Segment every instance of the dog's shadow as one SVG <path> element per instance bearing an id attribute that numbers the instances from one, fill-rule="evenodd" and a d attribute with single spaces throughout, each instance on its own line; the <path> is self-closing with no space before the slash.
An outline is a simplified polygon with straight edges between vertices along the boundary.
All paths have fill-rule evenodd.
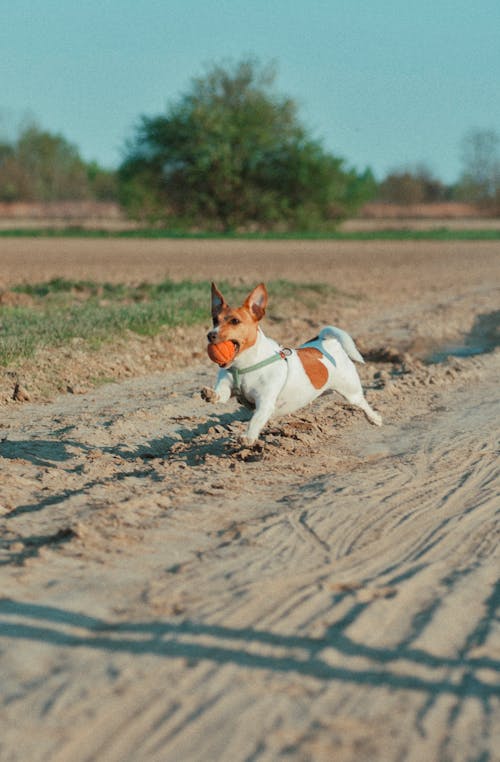
<path id="1" fill-rule="evenodd" d="M 141 447 L 133 453 L 115 448 L 115 452 L 125 459 L 130 458 L 148 460 L 179 461 L 193 467 L 203 464 L 210 455 L 219 459 L 233 459 L 237 458 L 250 459 L 252 454 L 255 458 L 259 457 L 261 451 L 258 447 L 250 453 L 242 447 L 239 438 L 243 432 L 243 423 L 247 422 L 252 413 L 243 407 L 229 413 L 209 415 L 206 420 L 193 427 L 184 427 L 177 430 L 175 437 L 164 437 L 152 440 L 145 446 Z"/>

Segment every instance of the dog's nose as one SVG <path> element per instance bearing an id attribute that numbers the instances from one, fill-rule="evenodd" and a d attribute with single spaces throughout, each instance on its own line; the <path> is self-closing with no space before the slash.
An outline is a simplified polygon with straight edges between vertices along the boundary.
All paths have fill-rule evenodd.
<path id="1" fill-rule="evenodd" d="M 207 338 L 210 343 L 213 343 L 215 340 L 217 336 L 217 332 L 214 330 L 208 331 Z"/>

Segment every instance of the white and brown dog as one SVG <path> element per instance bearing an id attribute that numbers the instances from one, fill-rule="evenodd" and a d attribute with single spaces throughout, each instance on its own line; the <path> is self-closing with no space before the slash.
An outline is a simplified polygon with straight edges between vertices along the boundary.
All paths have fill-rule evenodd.
<path id="1" fill-rule="evenodd" d="M 332 390 L 338 392 L 351 404 L 360 407 L 373 424 L 381 425 L 381 416 L 371 408 L 364 396 L 360 380 L 352 360 L 363 363 L 363 359 L 349 334 L 339 328 L 328 326 L 322 329 L 318 336 L 293 350 L 283 348 L 275 341 L 265 336 L 259 324 L 265 313 L 268 297 L 264 284 L 257 285 L 239 308 L 231 308 L 215 284 L 212 284 L 212 309 L 213 327 L 207 335 L 209 346 L 230 341 L 234 346 L 234 357 L 219 369 L 215 389 L 204 389 L 202 395 L 206 401 L 226 403 L 232 395 L 255 408 L 243 439 L 245 445 L 252 446 L 271 417 L 292 413 L 306 405 L 325 392 Z"/>

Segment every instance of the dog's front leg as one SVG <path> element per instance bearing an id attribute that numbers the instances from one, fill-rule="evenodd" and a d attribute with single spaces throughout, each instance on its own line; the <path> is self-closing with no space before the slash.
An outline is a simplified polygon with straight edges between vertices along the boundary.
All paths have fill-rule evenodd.
<path id="1" fill-rule="evenodd" d="M 252 417 L 249 421 L 245 435 L 241 438 L 242 444 L 249 447 L 254 445 L 258 438 L 262 430 L 271 417 L 275 409 L 275 399 L 269 400 L 256 400 L 256 407 Z"/>
<path id="2" fill-rule="evenodd" d="M 204 400 L 208 402 L 217 403 L 217 402 L 226 403 L 230 398 L 232 390 L 232 376 L 226 371 L 222 369 L 218 373 L 216 385 L 214 389 L 204 387 L 201 391 L 201 395 Z"/>

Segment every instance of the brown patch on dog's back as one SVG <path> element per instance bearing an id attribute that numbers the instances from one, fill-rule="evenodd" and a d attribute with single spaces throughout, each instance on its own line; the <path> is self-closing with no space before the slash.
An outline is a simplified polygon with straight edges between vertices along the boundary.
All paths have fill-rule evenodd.
<path id="1" fill-rule="evenodd" d="M 328 371 L 321 359 L 323 356 L 319 349 L 312 347 L 306 347 L 304 348 L 297 349 L 297 353 L 306 373 L 314 388 L 319 389 L 325 385 L 328 379 Z"/>

